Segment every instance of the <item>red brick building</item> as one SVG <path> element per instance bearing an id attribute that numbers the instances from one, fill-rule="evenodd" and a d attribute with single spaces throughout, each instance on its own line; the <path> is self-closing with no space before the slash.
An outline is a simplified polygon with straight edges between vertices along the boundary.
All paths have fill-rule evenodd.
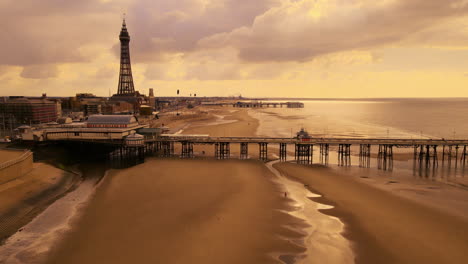
<path id="1" fill-rule="evenodd" d="M 58 114 L 58 106 L 59 102 L 55 102 L 44 98 L 40 99 L 16 98 L 10 98 L 0 103 L 0 119 L 5 120 L 5 126 L 9 126 L 16 127 L 23 124 L 38 124 L 52 122 L 57 120 Z"/>

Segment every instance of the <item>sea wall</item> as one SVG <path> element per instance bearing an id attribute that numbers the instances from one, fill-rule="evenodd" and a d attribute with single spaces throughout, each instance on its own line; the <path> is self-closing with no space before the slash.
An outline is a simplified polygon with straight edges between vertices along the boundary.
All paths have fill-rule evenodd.
<path id="1" fill-rule="evenodd" d="M 12 159 L 7 161 L 0 164 L 0 185 L 15 179 L 22 176 L 27 173 L 31 171 L 33 167 L 33 153 L 28 150 L 21 155 Z"/>

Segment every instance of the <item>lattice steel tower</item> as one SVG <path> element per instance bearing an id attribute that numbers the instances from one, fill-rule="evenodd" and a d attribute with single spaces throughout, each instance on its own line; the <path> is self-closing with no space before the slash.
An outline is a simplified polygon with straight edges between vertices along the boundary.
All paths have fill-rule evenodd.
<path id="1" fill-rule="evenodd" d="M 130 37 L 126 27 L 125 19 L 124 18 L 121 31 L 119 37 L 121 44 L 120 66 L 120 70 L 118 87 L 118 91 L 117 95 L 134 95 L 135 93 L 131 67 L 130 54 L 129 47 Z"/>

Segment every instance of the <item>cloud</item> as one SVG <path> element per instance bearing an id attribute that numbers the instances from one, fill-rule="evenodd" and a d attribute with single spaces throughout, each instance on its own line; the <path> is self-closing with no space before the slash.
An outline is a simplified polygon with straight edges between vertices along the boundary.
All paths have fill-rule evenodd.
<path id="1" fill-rule="evenodd" d="M 187 53 L 192 52 L 197 48 L 198 40 L 223 32 L 229 32 L 237 28 L 251 25 L 257 16 L 280 4 L 281 0 L 258 0 L 254 1 L 248 0 L 159 0 L 156 6 L 152 0 L 139 0 L 131 4 L 128 13 L 128 26 L 132 41 L 132 48 L 135 61 L 144 62 L 167 59 L 163 54 L 168 53 Z"/>
<path id="2" fill-rule="evenodd" d="M 222 49 L 224 50 L 204 51 L 199 51 L 184 55 L 174 56 L 169 60 L 162 63 L 150 64 L 145 73 L 145 78 L 152 80 L 190 80 L 209 81 L 232 80 L 238 80 L 256 78 L 262 78 L 267 75 L 273 77 L 269 72 L 275 67 L 263 65 L 242 64 L 237 57 L 236 51 L 231 49 Z M 265 70 L 258 69 L 263 66 Z M 253 71 L 258 73 L 253 76 Z"/>
<path id="3" fill-rule="evenodd" d="M 466 0 L 371 0 L 162 0 L 114 0 L 110 1 L 96 0 L 70 1 L 56 0 L 25 0 L 19 1 L 5 0 L 0 3 L 0 23 L 4 25 L 0 40 L 3 46 L 0 52 L 0 64 L 22 66 L 38 64 L 65 63 L 88 63 L 96 57 L 86 47 L 99 45 L 102 52 L 112 51 L 115 56 L 119 55 L 118 35 L 121 13 L 127 10 L 127 22 L 131 38 L 132 61 L 136 63 L 161 62 L 171 60 L 173 55 L 194 53 L 204 50 L 234 48 L 243 61 L 256 62 L 308 61 L 321 55 L 352 50 L 365 50 L 405 41 L 416 43 L 437 41 L 434 36 L 443 35 L 448 37 L 438 39 L 441 45 L 459 37 L 458 44 L 467 39 L 458 33 L 465 30 L 446 21 L 459 18 L 461 22 L 467 13 L 468 5 Z M 448 26 L 439 28 L 444 22 Z"/>
<path id="4" fill-rule="evenodd" d="M 207 64 L 195 65 L 188 68 L 184 79 L 191 80 L 234 80 L 243 79 L 241 74 L 239 65 L 235 64 L 218 64 L 215 62 Z"/>
<path id="5" fill-rule="evenodd" d="M 357 97 L 362 90 L 358 75 L 363 71 L 369 73 L 361 80 L 364 84 L 375 72 L 392 71 L 385 78 L 369 80 L 369 85 L 376 86 L 403 75 L 411 82 L 408 71 L 452 72 L 451 78 L 465 84 L 453 84 L 459 87 L 466 87 L 465 50 L 468 46 L 468 0 L 193 0 L 87 0 L 77 1 L 55 0 L 1 0 L 0 5 L 0 22 L 2 26 L 0 60 L 1 87 L 4 94 L 22 89 L 24 94 L 42 92 L 66 94 L 84 91 L 107 95 L 109 90 L 115 91 L 120 47 L 118 37 L 123 12 L 127 12 L 127 24 L 131 37 L 131 53 L 136 89 L 161 85 L 170 89 L 179 85 L 196 88 L 203 87 L 212 94 L 261 94 L 262 92 L 288 95 L 290 84 L 295 86 L 297 96 L 309 87 L 321 87 L 314 91 L 325 90 L 329 87 L 354 86 Z M 351 75 L 353 82 L 345 82 Z M 331 87 L 329 97 L 334 94 Z"/>
<path id="6" fill-rule="evenodd" d="M 107 42 L 108 47 L 112 45 L 109 29 L 112 21 L 111 17 L 115 17 L 114 23 L 118 22 L 119 12 L 117 3 L 112 2 L 106 3 L 93 0 L 74 1 L 52 0 L 24 0 L 20 1 L 4 0 L 0 2 L 0 23 L 2 27 L 0 38 L 2 45 L 0 52 L 0 64 L 22 66 L 41 64 L 79 62 L 91 61 L 92 57 L 83 50 L 88 46 Z M 115 26 L 114 39 L 119 27 Z"/>
<path id="7" fill-rule="evenodd" d="M 117 78 L 118 72 L 118 65 L 115 65 L 115 67 L 107 66 L 99 68 L 96 72 L 94 76 L 95 78 L 100 79 L 105 79 L 113 77 Z"/>
<path id="8" fill-rule="evenodd" d="M 0 65 L 0 77 L 4 75 L 8 72 L 10 67 L 2 65 Z"/>
<path id="9" fill-rule="evenodd" d="M 438 22 L 440 23 L 435 24 L 430 27 L 415 34 L 406 38 L 402 44 L 402 45 L 407 46 L 422 46 L 426 47 L 450 49 L 466 49 L 468 45 L 468 21 L 466 15 L 458 18 L 448 19 Z"/>
<path id="10" fill-rule="evenodd" d="M 57 66 L 52 64 L 53 65 L 32 65 L 24 67 L 20 75 L 22 78 L 39 79 L 43 79 L 54 78 L 58 76 L 59 75 L 59 71 Z"/>
<path id="11" fill-rule="evenodd" d="M 286 1 L 281 6 L 272 8 L 264 14 L 256 18 L 252 26 L 246 26 L 238 28 L 228 33 L 221 33 L 206 38 L 198 42 L 201 48 L 211 49 L 229 46 L 237 49 L 242 60 L 251 62 L 290 61 L 307 61 L 321 55 L 345 51 L 370 49 L 400 42 L 415 34 L 447 19 L 465 16 L 468 12 L 468 5 L 466 0 L 407 0 L 379 1 L 357 0 L 353 1 L 337 0 L 304 0 L 300 1 Z"/>

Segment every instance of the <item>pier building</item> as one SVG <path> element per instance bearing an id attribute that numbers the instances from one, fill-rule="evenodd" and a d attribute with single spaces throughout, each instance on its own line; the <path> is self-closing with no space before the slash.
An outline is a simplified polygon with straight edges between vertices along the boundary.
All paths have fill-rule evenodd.
<path id="1" fill-rule="evenodd" d="M 89 117 L 87 121 L 80 123 L 75 123 L 59 125 L 43 128 L 33 128 L 23 129 L 20 131 L 22 140 L 45 141 L 71 141 L 94 142 L 104 142 L 114 144 L 122 144 L 123 140 L 137 130 L 148 126 L 140 124 L 134 116 L 128 115 L 94 115 Z"/>
<path id="2" fill-rule="evenodd" d="M 88 118 L 88 119 L 86 123 L 86 127 L 89 128 L 132 128 L 140 126 L 137 120 L 134 116 L 130 115 L 93 115 Z"/>

